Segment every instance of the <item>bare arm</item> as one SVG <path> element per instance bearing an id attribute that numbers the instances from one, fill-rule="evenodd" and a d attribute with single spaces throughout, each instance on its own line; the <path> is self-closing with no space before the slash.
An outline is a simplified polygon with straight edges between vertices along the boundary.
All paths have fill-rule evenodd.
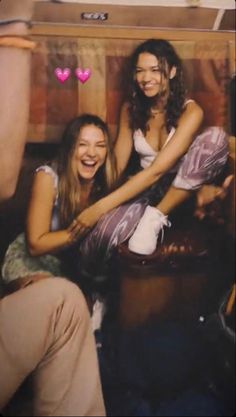
<path id="1" fill-rule="evenodd" d="M 27 218 L 26 232 L 29 251 L 32 256 L 37 256 L 49 253 L 52 253 L 70 244 L 71 242 L 71 235 L 66 229 L 53 232 L 50 231 L 50 227 L 54 200 L 55 196 L 55 190 L 52 176 L 42 171 L 38 171 L 35 175 Z"/>
<path id="2" fill-rule="evenodd" d="M 8 198 L 13 195 L 16 186 L 27 133 L 29 108 L 30 78 L 30 50 L 11 47 L 6 47 L 0 46 L 0 89 L 1 93 L 0 108 L 0 201 Z M 0 18 L 2 22 L 16 19 L 29 21 L 31 19 L 33 8 L 33 0 L 22 0 L 18 2 L 14 0 L 9 0 L 5 1 L 0 1 Z M 28 29 L 24 23 L 20 22 L 18 23 L 7 24 L 0 25 L 0 36 L 7 36 L 12 35 L 19 36 L 24 36 L 28 34 Z"/>
<path id="3" fill-rule="evenodd" d="M 1 89 L 0 114 L 0 173 L 0 200 L 9 198 L 13 195 L 16 186 L 21 163 L 22 156 L 26 139 L 28 122 L 29 102 L 29 95 L 30 59 L 29 53 L 20 49 L 10 51 L 8 48 L 0 48 L 0 80 L 3 85 Z"/>
<path id="4" fill-rule="evenodd" d="M 118 136 L 115 145 L 115 149 L 114 149 L 117 167 L 118 175 L 122 174 L 126 168 L 130 158 L 133 147 L 132 131 L 129 127 L 129 123 L 127 106 L 126 102 L 122 107 L 120 118 Z"/>
<path id="5" fill-rule="evenodd" d="M 131 178 L 123 185 L 113 192 L 100 200 L 92 206 L 81 213 L 78 218 L 78 221 L 86 227 L 90 227 L 94 225 L 103 214 L 135 197 L 155 183 L 158 179 L 172 168 L 181 157 L 185 154 L 192 142 L 194 136 L 197 132 L 202 122 L 203 114 L 202 110 L 196 103 L 190 102 L 186 107 L 186 109 L 180 119 L 178 127 L 172 138 L 169 142 L 159 153 L 157 157 L 150 167 L 143 170 Z"/>

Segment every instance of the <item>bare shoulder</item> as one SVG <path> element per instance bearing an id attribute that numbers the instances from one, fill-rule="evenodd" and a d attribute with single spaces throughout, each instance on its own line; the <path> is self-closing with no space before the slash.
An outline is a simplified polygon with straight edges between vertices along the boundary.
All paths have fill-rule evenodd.
<path id="1" fill-rule="evenodd" d="M 200 126 L 202 122 L 204 117 L 204 113 L 203 110 L 199 104 L 193 100 L 189 100 L 186 104 L 185 103 L 184 110 L 181 116 L 180 117 L 179 122 L 180 124 L 185 123 L 183 124 L 190 122 L 188 123 L 193 123 L 197 125 L 198 127 Z"/>
<path id="2" fill-rule="evenodd" d="M 194 114 L 193 113 L 199 114 L 203 114 L 203 110 L 201 106 L 194 100 L 187 100 L 184 106 L 184 113 Z"/>
<path id="3" fill-rule="evenodd" d="M 53 176 L 48 174 L 48 172 L 44 170 L 38 170 L 40 171 L 36 171 L 34 175 L 33 186 L 33 191 L 36 192 L 44 192 L 54 193 L 55 191 L 55 182 Z"/>

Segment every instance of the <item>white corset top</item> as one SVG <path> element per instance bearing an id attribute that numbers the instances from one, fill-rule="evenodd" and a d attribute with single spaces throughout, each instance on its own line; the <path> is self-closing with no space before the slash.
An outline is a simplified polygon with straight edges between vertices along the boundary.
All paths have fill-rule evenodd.
<path id="1" fill-rule="evenodd" d="M 139 155 L 140 159 L 140 164 L 142 168 L 146 168 L 152 164 L 158 154 L 158 152 L 153 149 L 149 144 L 146 139 L 143 133 L 140 129 L 139 129 L 134 132 L 133 138 L 134 140 L 134 146 L 136 151 Z M 164 148 L 166 145 L 175 133 L 175 128 L 173 127 L 170 132 L 163 146 Z"/>
<path id="2" fill-rule="evenodd" d="M 140 164 L 142 168 L 146 168 L 151 165 L 153 161 L 154 161 L 158 154 L 149 144 L 140 128 L 139 130 L 134 131 L 133 137 L 134 143 L 134 147 L 140 158 Z M 174 134 L 176 130 L 174 127 L 172 127 L 168 136 L 162 148 L 164 148 L 167 144 Z M 184 104 L 184 108 L 189 103 L 195 101 L 192 99 L 187 99 Z M 176 171 L 179 164 L 178 162 L 171 170 L 172 173 L 172 171 Z"/>

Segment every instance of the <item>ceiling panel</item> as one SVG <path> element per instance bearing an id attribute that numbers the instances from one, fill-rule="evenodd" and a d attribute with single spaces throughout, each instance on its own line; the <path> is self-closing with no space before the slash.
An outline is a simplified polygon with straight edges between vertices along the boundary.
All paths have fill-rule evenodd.
<path id="1" fill-rule="evenodd" d="M 39 22 L 65 23 L 70 24 L 89 25 L 133 27 L 147 27 L 200 30 L 219 30 L 230 31 L 235 30 L 235 9 L 227 10 L 214 8 L 198 7 L 167 7 L 161 6 L 146 6 L 141 5 L 133 7 L 133 5 L 123 5 L 101 4 L 93 4 L 73 2 L 37 1 L 35 5 L 35 10 L 33 20 Z M 109 14 L 107 20 L 82 20 L 81 13 L 97 13 L 97 12 Z"/>
<path id="2" fill-rule="evenodd" d="M 171 7 L 177 7 L 196 6 L 201 7 L 221 9 L 222 7 L 225 9 L 235 9 L 235 0 L 40 0 L 45 2 L 70 3 L 100 4 L 125 5 L 133 5 L 131 6 L 140 5 L 144 5 L 148 6 L 149 5 Z M 34 1 L 40 1 L 36 0 Z"/>

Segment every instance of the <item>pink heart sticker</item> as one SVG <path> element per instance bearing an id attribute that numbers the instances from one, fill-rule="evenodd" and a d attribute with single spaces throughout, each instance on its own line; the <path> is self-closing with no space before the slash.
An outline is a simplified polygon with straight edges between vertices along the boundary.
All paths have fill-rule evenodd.
<path id="1" fill-rule="evenodd" d="M 76 76 L 80 82 L 84 83 L 90 78 L 91 74 L 91 70 L 88 68 L 84 69 L 84 70 L 79 67 L 77 68 L 76 68 L 75 72 Z"/>
<path id="2" fill-rule="evenodd" d="M 55 75 L 60 82 L 63 83 L 69 78 L 71 72 L 69 68 L 62 69 L 58 67 L 54 70 Z"/>

